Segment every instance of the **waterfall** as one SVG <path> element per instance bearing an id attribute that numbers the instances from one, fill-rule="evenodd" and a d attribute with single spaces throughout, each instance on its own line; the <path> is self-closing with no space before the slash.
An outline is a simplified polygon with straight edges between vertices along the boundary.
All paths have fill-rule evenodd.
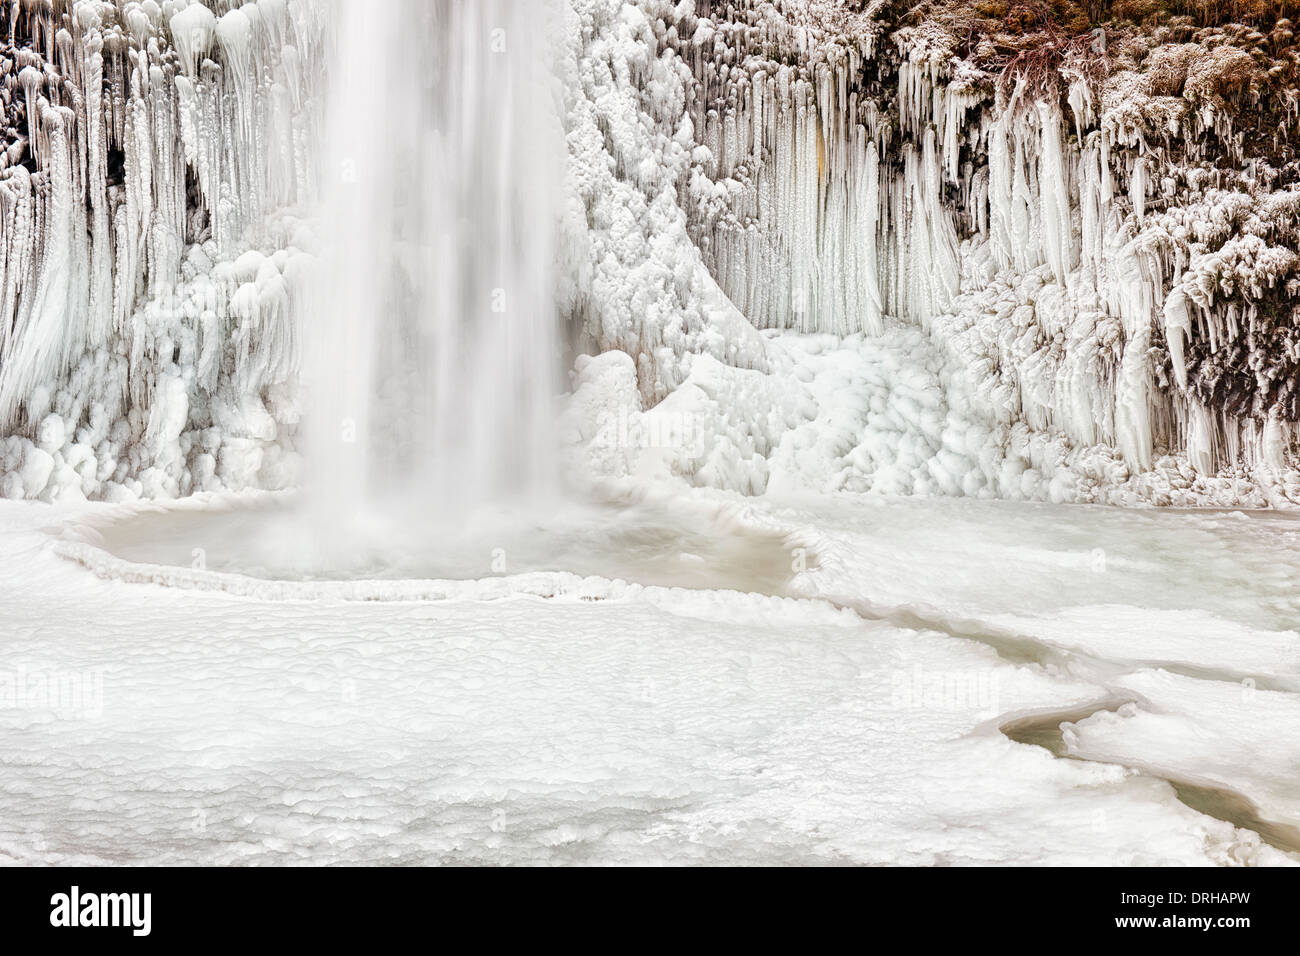
<path id="1" fill-rule="evenodd" d="M 546 494 L 554 482 L 552 404 L 558 389 L 559 356 L 553 288 L 554 236 L 565 146 L 555 106 L 546 51 L 550 5 L 497 0 L 396 0 L 378 9 L 367 0 L 342 0 L 338 7 L 337 50 L 322 176 L 324 197 L 321 299 L 306 324 L 316 326 L 308 368 L 306 489 L 315 505 L 337 519 L 376 511 L 449 523 L 484 504 Z"/>

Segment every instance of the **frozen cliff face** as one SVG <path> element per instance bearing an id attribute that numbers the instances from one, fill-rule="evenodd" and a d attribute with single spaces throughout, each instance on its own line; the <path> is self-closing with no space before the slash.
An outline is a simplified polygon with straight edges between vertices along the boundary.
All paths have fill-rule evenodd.
<path id="1" fill-rule="evenodd" d="M 1300 172 L 1300 81 L 1288 22 L 1268 13 L 1249 25 L 1216 24 L 1219 14 L 1127 20 L 1118 1 L 1097 33 L 1087 4 L 1058 3 L 1073 19 L 1016 23 L 996 2 L 905 5 L 884 0 L 554 0 L 557 98 L 570 161 L 563 196 L 557 303 L 580 353 L 565 427 L 585 470 L 670 478 L 753 493 L 794 488 L 1162 503 L 1282 503 L 1296 497 Z M 300 356 L 312 332 L 313 214 L 323 168 L 334 176 L 339 159 L 316 152 L 327 80 L 328 0 L 63 0 L 1 6 L 0 308 L 0 484 L 7 497 L 176 495 L 204 489 L 281 486 L 294 480 Z"/>
<path id="2" fill-rule="evenodd" d="M 639 127 L 606 138 L 620 180 L 639 182 L 671 172 L 688 231 L 722 290 L 757 328 L 864 336 L 848 345 L 894 384 L 825 394 L 788 334 L 771 339 L 765 369 L 794 369 L 785 387 L 815 399 L 808 428 L 833 443 L 804 439 L 784 420 L 767 428 L 756 409 L 727 403 L 715 381 L 754 382 L 749 371 L 701 370 L 693 413 L 704 440 L 789 450 L 789 481 L 814 487 L 1168 503 L 1284 501 L 1296 495 L 1297 267 L 1296 63 L 1287 20 L 1217 27 L 1179 16 L 1165 22 L 1025 23 L 1013 37 L 996 35 L 975 8 L 933 1 L 909 11 L 894 3 L 797 0 L 622 4 L 573 0 L 589 21 L 650 51 L 613 81 L 641 90 Z M 933 377 L 921 406 L 900 397 L 892 354 L 909 329 L 909 372 Z M 706 457 L 677 447 L 657 462 L 665 471 L 698 483 L 716 483 Z M 767 451 L 732 486 L 762 491 L 786 454 Z M 659 162 L 625 163 L 626 141 L 651 131 L 672 146 L 658 150 Z M 645 470 L 646 441 L 631 441 L 626 469 Z M 594 407 L 593 382 L 617 378 L 586 370 L 584 407 Z M 601 432 L 588 421 L 578 429 L 588 439 Z M 601 344 L 638 354 L 607 335 Z"/>
<path id="3" fill-rule="evenodd" d="M 562 307 L 579 322 L 582 345 L 593 351 L 617 349 L 634 358 L 638 393 L 647 406 L 661 401 L 684 381 L 697 356 L 705 355 L 740 368 L 767 370 L 764 345 L 753 325 L 713 278 L 692 238 L 681 193 L 708 150 L 701 149 L 689 107 L 696 84 L 687 65 L 664 40 L 656 6 L 594 0 L 570 0 L 566 8 L 560 73 L 565 91 L 566 130 L 570 151 L 567 271 L 572 278 L 562 290 Z"/>
<path id="4" fill-rule="evenodd" d="M 321 88 L 324 22 L 317 5 L 298 0 L 222 3 L 80 0 L 73 2 L 5 4 L 0 20 L 4 152 L 0 153 L 0 430 L 0 492 L 9 497 L 176 495 L 198 490 L 281 484 L 290 477 L 289 441 L 300 334 L 295 306 L 310 272 L 309 238 L 292 211 L 314 194 L 316 104 Z"/>

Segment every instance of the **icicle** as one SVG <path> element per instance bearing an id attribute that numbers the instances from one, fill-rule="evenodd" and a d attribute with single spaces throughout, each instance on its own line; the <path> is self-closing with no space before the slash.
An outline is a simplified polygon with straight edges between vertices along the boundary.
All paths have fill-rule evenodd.
<path id="1" fill-rule="evenodd" d="M 859 312 L 862 329 L 873 335 L 884 334 L 883 306 L 879 282 L 879 265 L 877 261 L 877 236 L 881 198 L 878 153 L 874 143 L 867 143 L 866 148 L 866 163 L 859 179 L 859 195 L 861 199 L 857 207 L 862 210 L 863 218 L 860 225 L 861 254 L 858 258 L 861 270 Z"/>
<path id="2" fill-rule="evenodd" d="M 169 25 L 175 46 L 180 55 L 187 75 L 192 78 L 197 78 L 202 61 L 210 50 L 216 28 L 216 16 L 202 3 L 195 1 L 170 17 Z"/>
<path id="3" fill-rule="evenodd" d="M 1116 287 L 1118 309 L 1123 322 L 1126 342 L 1115 387 L 1115 418 L 1116 436 L 1121 452 L 1133 466 L 1145 470 L 1151 467 L 1152 449 L 1149 394 L 1150 372 L 1148 354 L 1152 316 L 1154 309 L 1154 286 L 1139 256 L 1127 246 L 1116 258 L 1114 279 Z"/>
<path id="4" fill-rule="evenodd" d="M 1201 405 L 1193 403 L 1188 410 L 1188 430 L 1186 441 L 1188 461 L 1196 471 L 1204 475 L 1213 475 L 1215 471 L 1215 451 L 1212 425 L 1209 411 Z"/>
<path id="5" fill-rule="evenodd" d="M 1059 109 L 1053 105 L 1039 104 L 1038 117 L 1041 128 L 1039 180 L 1043 243 L 1047 261 L 1060 284 L 1064 284 L 1067 273 L 1074 268 L 1073 234 L 1071 222 L 1069 193 L 1067 189 L 1061 140 L 1061 120 Z"/>
<path id="6" fill-rule="evenodd" d="M 1144 220 L 1145 204 L 1147 189 L 1146 160 L 1140 157 L 1135 160 L 1131 177 L 1129 195 L 1137 221 L 1140 225 Z"/>
<path id="7" fill-rule="evenodd" d="M 1166 341 L 1172 367 L 1179 388 L 1187 388 L 1187 376 L 1184 355 L 1184 344 L 1191 331 L 1191 320 L 1187 300 L 1181 290 L 1173 289 L 1166 298 L 1163 311 Z"/>

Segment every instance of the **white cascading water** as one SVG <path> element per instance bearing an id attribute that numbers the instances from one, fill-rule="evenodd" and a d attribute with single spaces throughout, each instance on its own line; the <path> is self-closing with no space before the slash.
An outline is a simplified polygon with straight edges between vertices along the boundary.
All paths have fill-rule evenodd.
<path id="1" fill-rule="evenodd" d="M 374 520 L 399 520 L 404 527 L 456 527 L 480 506 L 546 496 L 554 482 L 552 412 L 559 367 L 552 278 L 556 208 L 564 151 L 545 51 L 550 4 L 495 0 L 395 0 L 378 8 L 368 0 L 341 0 L 323 173 L 325 201 L 322 297 L 309 337 L 306 486 L 316 528 L 329 533 Z"/>
<path id="2" fill-rule="evenodd" d="M 311 290 L 320 296 L 305 316 L 304 507 L 261 501 L 165 525 L 134 522 L 111 535 L 113 552 L 129 559 L 174 564 L 202 540 L 207 569 L 280 580 L 448 580 L 558 570 L 676 586 L 699 586 L 704 580 L 741 590 L 781 590 L 790 576 L 784 538 L 715 523 L 718 515 L 643 502 L 560 495 L 553 423 L 561 363 L 553 273 L 567 148 L 555 98 L 551 30 L 557 5 L 519 0 L 395 0 L 381 8 L 366 0 L 337 0 L 328 125 L 322 157 L 321 274 Z"/>

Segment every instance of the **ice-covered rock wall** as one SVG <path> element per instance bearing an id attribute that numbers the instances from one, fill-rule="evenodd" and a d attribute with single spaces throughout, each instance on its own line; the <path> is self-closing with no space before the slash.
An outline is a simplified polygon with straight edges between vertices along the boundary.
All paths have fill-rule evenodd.
<path id="1" fill-rule="evenodd" d="M 930 368 L 927 395 L 885 398 L 883 412 L 862 415 L 860 436 L 842 435 L 834 487 L 870 489 L 881 472 L 896 476 L 897 435 L 882 454 L 862 439 L 871 429 L 892 429 L 915 446 L 912 476 L 887 488 L 1085 500 L 1276 501 L 1294 498 L 1297 405 L 1300 194 L 1292 137 L 1300 110 L 1285 19 L 1269 26 L 1206 28 L 1186 17 L 1086 31 L 1032 23 L 1036 41 L 1008 62 L 969 48 L 980 26 L 963 4 L 811 0 L 640 0 L 635 7 L 574 0 L 592 18 L 618 7 L 617 37 L 646 50 L 630 75 L 645 129 L 671 139 L 670 162 L 617 165 L 624 181 L 666 175 L 705 264 L 732 302 L 756 327 L 862 336 L 871 362 L 893 349 L 908 326 L 922 333 L 912 347 L 916 369 Z M 692 414 L 715 418 L 723 434 L 757 431 L 749 409 L 722 409 L 712 397 Z M 774 449 L 799 428 L 787 422 L 762 435 L 764 470 L 783 456 Z M 673 451 L 669 471 L 700 481 L 701 456 Z M 910 415 L 917 401 L 933 415 Z"/>
<path id="2" fill-rule="evenodd" d="M 564 271 L 570 277 L 561 293 L 561 306 L 578 324 L 582 347 L 592 351 L 619 349 L 635 360 L 638 391 L 647 406 L 659 402 L 684 381 L 696 357 L 704 355 L 741 368 L 767 369 L 764 345 L 754 326 L 714 280 L 693 241 L 679 189 L 703 156 L 688 107 L 695 84 L 688 66 L 654 32 L 663 22 L 649 17 L 638 5 L 600 0 L 567 0 L 564 25 L 565 53 L 560 64 L 570 161 Z"/>
<path id="3" fill-rule="evenodd" d="M 0 492 L 9 497 L 175 495 L 203 489 L 280 485 L 292 478 L 291 437 L 299 344 L 294 314 L 310 270 L 309 237 L 293 211 L 312 197 L 325 20 L 318 5 L 301 0 L 190 0 L 17 0 L 0 5 L 0 97 L 4 120 L 0 183 L 0 436 Z"/>
<path id="4" fill-rule="evenodd" d="M 1098 33 L 1035 20 L 1037 7 L 882 0 L 555 0 L 559 90 L 569 153 L 557 295 L 579 353 L 566 429 L 587 468 L 665 476 L 753 492 L 787 487 L 1112 501 L 1259 503 L 1295 499 L 1300 270 L 1300 98 L 1288 22 L 1270 14 L 1254 28 L 1161 16 Z M 0 492 L 11 497 L 174 495 L 204 489 L 280 486 L 294 480 L 299 355 L 312 321 L 303 299 L 313 264 L 309 210 L 324 163 L 313 160 L 328 69 L 329 0 L 20 0 L 0 4 L 0 271 Z M 1004 15 L 1034 36 L 1011 58 L 986 30 Z"/>

